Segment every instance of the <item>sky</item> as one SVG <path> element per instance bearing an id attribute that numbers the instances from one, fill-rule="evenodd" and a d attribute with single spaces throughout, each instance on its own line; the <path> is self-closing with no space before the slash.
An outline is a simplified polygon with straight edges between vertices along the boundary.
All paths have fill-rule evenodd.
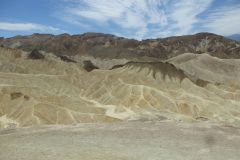
<path id="1" fill-rule="evenodd" d="M 60 34 L 64 33 L 73 34 L 81 34 L 87 32 L 97 32 L 106 33 L 129 38 L 139 39 L 158 38 L 191 34 L 202 32 L 210 32 L 226 36 L 234 34 L 240 34 L 240 0 L 0 0 L 0 37 L 10 37 L 18 35 L 29 35 L 35 33 L 41 33 Z"/>

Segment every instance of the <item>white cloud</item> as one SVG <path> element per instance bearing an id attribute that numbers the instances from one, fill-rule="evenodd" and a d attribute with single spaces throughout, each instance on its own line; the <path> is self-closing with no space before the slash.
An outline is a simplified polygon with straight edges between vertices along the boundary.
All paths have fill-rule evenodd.
<path id="1" fill-rule="evenodd" d="M 169 15 L 169 19 L 173 20 L 176 23 L 174 27 L 178 29 L 178 34 L 187 34 L 191 33 L 192 29 L 194 24 L 198 23 L 200 20 L 197 16 L 206 10 L 207 10 L 213 1 L 214 0 L 179 0 L 181 1 L 176 1 L 178 2 L 174 4 L 172 10 L 173 12 Z"/>
<path id="2" fill-rule="evenodd" d="M 114 23 L 124 29 L 129 29 L 133 31 L 134 37 L 139 39 L 142 38 L 149 32 L 148 25 L 155 24 L 160 25 L 158 26 L 163 26 L 167 24 L 167 20 L 163 10 L 160 9 L 166 1 L 162 0 L 113 0 L 115 1 L 109 0 L 82 0 L 73 2 L 76 4 L 74 7 L 65 7 L 64 11 L 64 15 L 68 15 L 68 18 L 64 20 L 68 22 L 70 18 L 72 22 L 72 20 L 74 19 L 78 22 L 82 20 L 91 20 L 103 25 L 107 25 L 109 22 Z M 71 0 L 67 2 L 72 2 Z"/>
<path id="3" fill-rule="evenodd" d="M 63 13 L 58 17 L 65 21 L 84 27 L 84 25 L 91 25 L 95 27 L 112 27 L 110 24 L 115 24 L 121 30 L 117 31 L 113 31 L 114 32 L 126 31 L 127 33 L 126 37 L 130 37 L 139 39 L 146 38 L 164 37 L 174 35 L 190 34 L 195 32 L 194 25 L 203 23 L 202 19 L 198 17 L 200 14 L 205 12 L 211 5 L 214 0 L 113 0 L 64 0 L 65 4 L 64 8 L 58 9 Z M 121 32 L 120 35 L 126 34 Z M 211 25 L 209 22 L 209 28 Z M 114 30 L 114 28 L 110 29 Z"/>
<path id="4" fill-rule="evenodd" d="M 39 24 L 31 23 L 14 23 L 4 22 L 0 22 L 0 30 L 17 31 L 35 31 L 44 32 L 55 33 L 59 33 L 64 32 L 64 31 L 58 28 L 57 28 L 50 26 L 43 25 Z"/>
<path id="5" fill-rule="evenodd" d="M 218 9 L 209 14 L 205 23 L 204 26 L 205 27 L 211 32 L 212 32 L 223 35 L 230 35 L 238 33 L 240 33 L 240 5 L 236 5 L 238 6 L 232 6 L 221 8 Z"/>
<path id="6" fill-rule="evenodd" d="M 72 17 L 68 15 L 62 15 L 60 19 L 68 23 L 69 23 L 79 26 L 83 28 L 92 28 L 92 26 L 84 23 L 80 21 L 75 17 Z"/>

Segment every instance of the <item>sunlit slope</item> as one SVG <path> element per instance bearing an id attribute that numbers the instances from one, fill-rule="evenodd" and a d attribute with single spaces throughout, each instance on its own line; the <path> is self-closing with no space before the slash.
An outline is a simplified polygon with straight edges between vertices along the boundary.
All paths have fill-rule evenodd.
<path id="1" fill-rule="evenodd" d="M 186 53 L 184 54 L 183 54 L 168 60 L 168 61 L 192 76 L 194 76 L 213 82 L 229 85 L 239 86 L 240 88 L 239 78 L 240 80 L 240 60 L 238 59 L 221 59 L 214 57 L 211 56 L 207 54 L 198 54 Z"/>
<path id="2" fill-rule="evenodd" d="M 172 120 L 191 121 L 200 120 L 221 121 L 229 123 L 239 124 L 240 120 L 240 90 L 236 84 L 240 81 L 234 73 L 239 70 L 240 61 L 236 60 L 231 64 L 236 68 L 232 74 L 234 85 L 229 81 L 224 81 L 212 78 L 211 71 L 215 68 L 207 69 L 205 65 L 200 63 L 195 69 L 209 70 L 210 73 L 197 71 L 190 75 L 188 60 L 179 64 L 179 60 L 170 60 L 173 64 L 161 62 L 148 63 L 140 62 L 130 62 L 120 67 L 116 67 L 112 70 L 94 70 L 90 72 L 85 71 L 80 64 L 63 62 L 58 58 L 50 54 L 46 55 L 45 59 L 37 60 L 27 59 L 27 53 L 16 50 L 1 48 L 0 53 L 0 121 L 2 127 L 15 126 L 25 126 L 41 124 L 72 124 L 84 122 L 111 122 L 129 120 L 163 120 L 167 119 Z M 221 73 L 222 79 L 230 77 L 227 69 L 226 74 L 222 68 Z M 195 60 L 199 58 L 190 54 L 185 56 Z M 216 59 L 221 62 L 225 62 L 225 60 Z M 208 60 L 213 58 L 209 56 Z"/>

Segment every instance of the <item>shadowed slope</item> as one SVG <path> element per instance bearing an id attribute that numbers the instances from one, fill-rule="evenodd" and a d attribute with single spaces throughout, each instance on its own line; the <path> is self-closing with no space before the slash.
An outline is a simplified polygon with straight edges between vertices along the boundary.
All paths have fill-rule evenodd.
<path id="1" fill-rule="evenodd" d="M 166 62 L 134 62 L 130 61 L 130 62 L 125 63 L 127 64 L 113 66 L 112 69 L 114 69 L 122 67 L 128 67 L 132 68 L 136 67 L 139 68 L 139 72 L 140 71 L 145 68 L 148 68 L 150 72 L 151 72 L 154 79 L 156 79 L 156 73 L 161 73 L 163 76 L 164 81 L 167 75 L 170 78 L 176 78 L 180 79 L 180 83 L 184 78 L 186 78 L 190 80 L 194 83 L 199 86 L 204 87 L 208 84 L 208 81 L 207 81 L 188 75 L 181 69 L 176 68 L 173 64 Z"/>

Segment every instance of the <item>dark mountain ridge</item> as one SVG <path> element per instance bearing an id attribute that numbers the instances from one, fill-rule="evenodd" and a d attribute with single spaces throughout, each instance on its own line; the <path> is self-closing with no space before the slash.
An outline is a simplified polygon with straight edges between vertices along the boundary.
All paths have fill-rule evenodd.
<path id="1" fill-rule="evenodd" d="M 240 34 L 232 34 L 234 35 L 227 36 L 227 38 L 238 41 L 240 41 Z"/>
<path id="2" fill-rule="evenodd" d="M 174 57 L 181 54 L 189 52 L 199 54 L 203 53 L 207 53 L 213 56 L 221 58 L 240 58 L 240 42 L 228 39 L 222 36 L 210 33 L 199 33 L 194 35 L 190 35 L 155 39 L 149 39 L 140 41 L 136 40 L 119 37 L 110 34 L 96 33 L 86 33 L 84 34 L 78 35 L 60 34 L 62 35 L 40 34 L 35 34 L 28 36 L 18 36 L 10 38 L 1 39 L 0 44 L 5 45 L 10 47 L 22 49 L 26 51 L 31 51 L 35 49 L 53 53 L 60 56 L 61 55 L 73 56 L 76 55 L 84 55 L 96 57 L 105 59 L 120 58 L 127 58 L 150 57 L 157 58 L 163 60 Z"/>

